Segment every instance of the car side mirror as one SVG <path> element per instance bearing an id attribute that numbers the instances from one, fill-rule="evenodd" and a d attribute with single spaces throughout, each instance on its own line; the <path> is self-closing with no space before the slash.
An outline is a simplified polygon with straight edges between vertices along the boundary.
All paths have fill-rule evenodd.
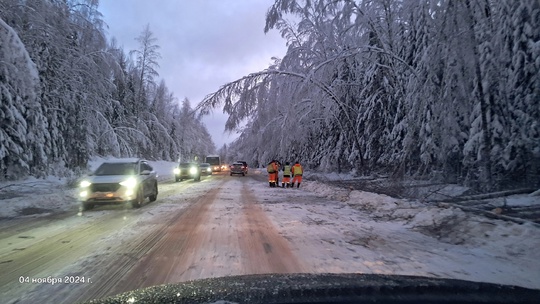
<path id="1" fill-rule="evenodd" d="M 144 170 L 139 174 L 142 175 L 150 175 L 151 173 L 151 171 L 149 170 Z"/>

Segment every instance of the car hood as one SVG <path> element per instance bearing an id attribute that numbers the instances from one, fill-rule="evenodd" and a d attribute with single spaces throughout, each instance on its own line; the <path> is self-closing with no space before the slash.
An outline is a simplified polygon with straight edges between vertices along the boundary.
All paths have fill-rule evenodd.
<path id="1" fill-rule="evenodd" d="M 89 181 L 91 183 L 119 183 L 126 180 L 133 176 L 127 175 L 104 175 L 96 176 L 98 175 L 94 175 L 92 176 L 88 176 L 85 180 Z M 133 177 L 137 178 L 137 175 Z"/>
<path id="2" fill-rule="evenodd" d="M 173 284 L 156 286 L 123 293 L 115 296 L 88 302 L 89 303 L 253 303 L 364 303 L 370 302 L 387 303 L 535 303 L 540 297 L 540 290 L 536 290 L 513 286 L 448 279 L 432 278 L 413 276 L 366 274 L 265 274 L 261 275 L 247 275 L 205 279 Z"/>

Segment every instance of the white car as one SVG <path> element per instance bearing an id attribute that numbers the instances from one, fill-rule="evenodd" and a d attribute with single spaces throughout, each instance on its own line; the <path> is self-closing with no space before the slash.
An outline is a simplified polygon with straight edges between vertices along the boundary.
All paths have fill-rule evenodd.
<path id="1" fill-rule="evenodd" d="M 81 181 L 79 194 L 82 210 L 92 209 L 96 205 L 112 205 L 123 204 L 130 205 L 134 208 L 139 208 L 148 196 L 150 202 L 157 200 L 158 188 L 157 175 L 153 168 L 145 160 L 136 158 L 129 158 L 127 159 L 119 159 L 105 162 L 98 167 L 93 174 Z"/>

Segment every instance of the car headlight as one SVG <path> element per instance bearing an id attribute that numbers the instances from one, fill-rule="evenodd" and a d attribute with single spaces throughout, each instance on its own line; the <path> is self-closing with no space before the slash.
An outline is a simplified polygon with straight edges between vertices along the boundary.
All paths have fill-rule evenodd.
<path id="1" fill-rule="evenodd" d="M 80 182 L 80 187 L 84 188 L 89 186 L 92 184 L 88 181 L 84 180 Z"/>
<path id="2" fill-rule="evenodd" d="M 192 169 L 191 167 L 189 172 L 191 172 L 189 173 L 193 175 L 197 173 L 197 168 L 192 167 Z"/>
<path id="3" fill-rule="evenodd" d="M 174 168 L 173 172 L 175 172 L 173 173 L 177 175 L 181 173 L 179 172 L 181 172 L 179 168 Z"/>
<path id="4" fill-rule="evenodd" d="M 137 184 L 137 180 L 133 177 L 130 177 L 130 178 L 122 182 L 120 182 L 120 185 L 124 186 L 128 188 L 135 188 Z"/>

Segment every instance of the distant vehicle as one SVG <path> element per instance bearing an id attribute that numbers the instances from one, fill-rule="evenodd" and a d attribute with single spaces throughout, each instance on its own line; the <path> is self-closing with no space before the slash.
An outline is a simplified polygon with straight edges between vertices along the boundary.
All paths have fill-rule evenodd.
<path id="1" fill-rule="evenodd" d="M 207 176 L 212 174 L 212 169 L 210 164 L 208 163 L 201 163 L 200 165 L 199 163 L 200 172 L 201 170 L 201 175 Z"/>
<path id="2" fill-rule="evenodd" d="M 205 162 L 210 164 L 212 167 L 212 171 L 215 172 L 219 172 L 221 171 L 221 167 L 220 156 L 218 155 L 207 155 L 206 158 Z"/>
<path id="3" fill-rule="evenodd" d="M 247 174 L 247 168 L 243 163 L 239 162 L 234 162 L 230 167 L 230 176 L 232 176 L 234 174 L 241 174 L 242 176 L 246 176 L 244 175 Z"/>
<path id="4" fill-rule="evenodd" d="M 80 190 L 79 194 L 82 210 L 87 210 L 91 209 L 96 205 L 131 204 L 131 207 L 136 208 L 140 207 L 148 196 L 150 202 L 157 200 L 158 190 L 157 174 L 146 160 L 135 158 L 128 159 L 119 159 L 104 162 L 89 176 L 80 182 Z"/>
<path id="5" fill-rule="evenodd" d="M 201 171 L 199 167 L 199 164 L 191 162 L 182 162 L 174 169 L 175 179 L 176 182 L 181 181 L 185 179 L 193 179 L 196 181 L 200 181 L 201 175 Z"/>
<path id="6" fill-rule="evenodd" d="M 221 166 L 221 170 L 224 171 L 230 170 L 229 169 L 229 165 L 227 164 L 222 164 Z"/>
<path id="7" fill-rule="evenodd" d="M 238 163 L 242 163 L 244 167 L 245 173 L 246 175 L 248 172 L 248 166 L 247 162 L 243 161 L 235 161 Z"/>

